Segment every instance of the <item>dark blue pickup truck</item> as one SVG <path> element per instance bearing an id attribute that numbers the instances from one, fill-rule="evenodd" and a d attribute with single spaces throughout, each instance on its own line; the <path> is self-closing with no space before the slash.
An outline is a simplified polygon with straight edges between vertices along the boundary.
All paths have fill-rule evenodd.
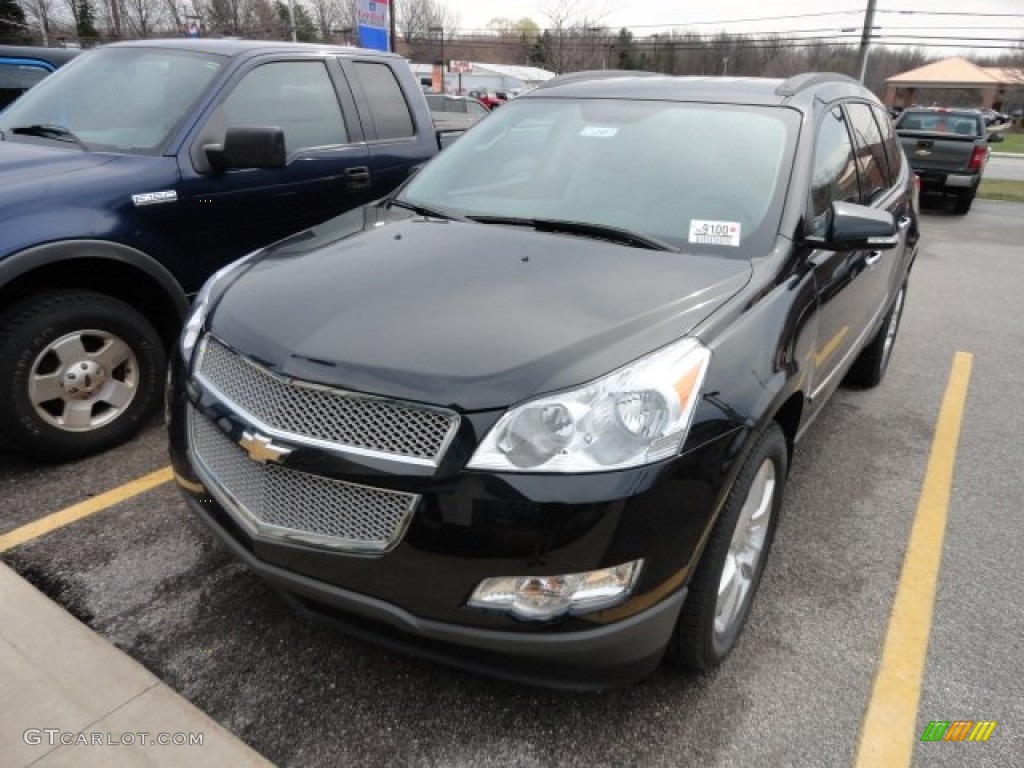
<path id="1" fill-rule="evenodd" d="M 82 54 L 0 113 L 0 404 L 0 447 L 43 459 L 63 460 L 99 451 L 127 439 L 150 417 L 162 397 L 167 352 L 176 337 L 190 297 L 215 270 L 253 250 L 387 194 L 438 151 L 438 136 L 422 92 L 406 62 L 396 55 L 352 48 L 241 40 L 161 40 L 115 44 Z"/>

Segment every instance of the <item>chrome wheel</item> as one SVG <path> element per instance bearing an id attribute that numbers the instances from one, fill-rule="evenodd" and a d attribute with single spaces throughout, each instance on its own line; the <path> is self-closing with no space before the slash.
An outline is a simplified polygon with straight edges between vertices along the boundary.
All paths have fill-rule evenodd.
<path id="1" fill-rule="evenodd" d="M 904 303 L 905 289 L 901 289 L 898 294 L 891 311 L 885 332 L 881 363 L 882 371 L 887 367 L 897 333 Z"/>
<path id="2" fill-rule="evenodd" d="M 758 469 L 739 514 L 722 568 L 715 607 L 714 630 L 716 638 L 728 638 L 744 616 L 749 594 L 755 582 L 758 566 L 761 559 L 771 519 L 776 485 L 776 474 L 775 463 L 767 457 Z"/>
<path id="3" fill-rule="evenodd" d="M 29 399 L 36 414 L 47 423 L 67 432 L 84 432 L 98 428 L 114 420 L 131 404 L 139 388 L 139 366 L 134 352 L 125 341 L 111 333 L 99 330 L 81 330 L 63 335 L 45 348 L 33 362 L 28 382 Z"/>

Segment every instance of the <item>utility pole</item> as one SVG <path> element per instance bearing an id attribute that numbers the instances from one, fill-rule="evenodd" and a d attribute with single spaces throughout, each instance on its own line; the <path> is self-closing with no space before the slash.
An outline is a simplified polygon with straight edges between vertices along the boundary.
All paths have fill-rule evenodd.
<path id="1" fill-rule="evenodd" d="M 858 79 L 863 83 L 865 79 L 869 47 L 873 27 L 873 23 L 875 11 L 876 0 L 868 0 L 858 57 Z"/>
<path id="2" fill-rule="evenodd" d="M 389 48 L 390 52 L 396 52 L 396 7 L 398 0 L 390 0 L 389 5 Z"/>
<path id="3" fill-rule="evenodd" d="M 294 0 L 288 0 L 288 8 L 289 22 L 291 30 L 291 40 L 296 43 L 297 40 L 297 34 L 294 13 Z"/>

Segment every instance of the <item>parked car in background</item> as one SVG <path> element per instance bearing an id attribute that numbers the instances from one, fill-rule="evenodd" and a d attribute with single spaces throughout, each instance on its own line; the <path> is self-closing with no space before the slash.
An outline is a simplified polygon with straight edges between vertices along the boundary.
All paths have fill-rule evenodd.
<path id="1" fill-rule="evenodd" d="M 484 104 L 490 111 L 506 102 L 505 99 L 500 98 L 495 91 L 475 89 L 468 92 L 468 96 L 477 100 Z"/>
<path id="2" fill-rule="evenodd" d="M 881 103 L 858 82 L 838 75 L 805 75 L 786 80 L 644 77 L 621 72 L 559 77 L 499 109 L 420 170 L 397 194 L 253 254 L 206 282 L 173 357 L 169 432 L 175 475 L 190 508 L 246 563 L 303 611 L 437 659 L 545 685 L 597 687 L 637 680 L 667 656 L 702 671 L 718 665 L 736 644 L 761 578 L 775 532 L 795 444 L 843 380 L 865 387 L 880 383 L 891 359 L 918 239 L 913 177 Z"/>
<path id="3" fill-rule="evenodd" d="M 984 118 L 986 125 L 991 126 L 1003 125 L 1010 120 L 1010 116 L 989 108 L 983 108 L 980 111 Z"/>
<path id="4" fill-rule="evenodd" d="M 81 51 L 77 49 L 33 47 L 12 46 L 0 45 L 0 111 L 27 90 L 78 55 Z"/>
<path id="5" fill-rule="evenodd" d="M 1002 135 L 988 132 L 983 116 L 977 109 L 914 108 L 903 111 L 896 123 L 896 130 L 913 170 L 921 178 L 921 192 L 954 197 L 954 211 L 959 214 L 967 214 L 975 197 L 990 154 L 988 143 L 1004 141 Z"/>
<path id="6" fill-rule="evenodd" d="M 491 112 L 482 102 L 474 98 L 437 93 L 426 93 L 425 97 L 432 114 L 436 130 L 438 131 L 442 148 L 446 147 L 481 119 Z"/>
<path id="7" fill-rule="evenodd" d="M 263 41 L 174 39 L 117 43 L 86 52 L 0 113 L 0 403 L 0 444 L 20 453 L 57 461 L 105 449 L 131 436 L 161 402 L 167 354 L 178 334 L 191 297 L 213 271 L 257 248 L 387 194 L 440 149 L 430 112 L 407 62 L 399 56 L 360 49 Z"/>

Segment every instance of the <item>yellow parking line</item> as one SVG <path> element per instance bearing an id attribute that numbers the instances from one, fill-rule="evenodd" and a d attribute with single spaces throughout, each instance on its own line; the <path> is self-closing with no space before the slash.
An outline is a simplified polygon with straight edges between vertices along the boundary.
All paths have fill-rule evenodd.
<path id="1" fill-rule="evenodd" d="M 957 447 L 973 358 L 970 353 L 956 352 L 940 410 L 924 480 L 894 600 L 881 660 L 862 726 L 855 764 L 856 768 L 903 768 L 911 763 L 921 683 L 926 657 Z"/>
<path id="2" fill-rule="evenodd" d="M 170 467 L 165 467 L 130 482 L 18 528 L 0 536 L 0 552 L 6 551 L 14 547 L 72 523 L 145 492 L 172 479 L 172 471 Z"/>

